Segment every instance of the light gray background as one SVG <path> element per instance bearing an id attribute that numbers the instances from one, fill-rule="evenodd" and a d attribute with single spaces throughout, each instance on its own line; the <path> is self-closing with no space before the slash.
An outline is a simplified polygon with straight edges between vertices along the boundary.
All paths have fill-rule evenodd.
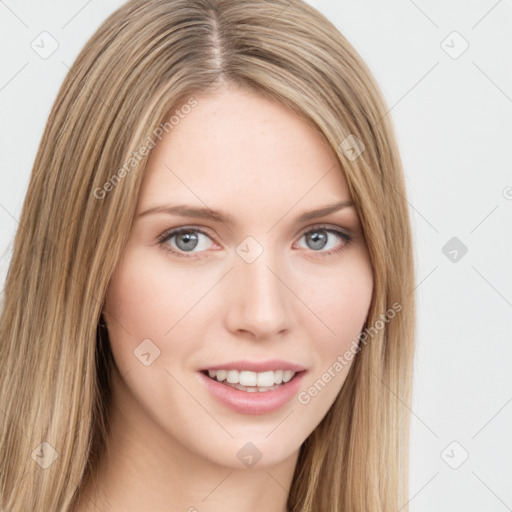
<path id="1" fill-rule="evenodd" d="M 512 41 L 512 4 L 511 0 L 460 1 L 315 1 L 311 0 L 344 34 L 368 64 L 381 87 L 394 120 L 404 162 L 417 259 L 418 334 L 412 419 L 410 512 L 478 511 L 497 512 L 512 510 L 512 372 L 511 319 L 512 295 L 510 219 L 512 211 L 511 141 L 512 129 L 512 70 L 510 64 Z M 11 242 L 16 229 L 38 144 L 57 91 L 77 53 L 107 15 L 122 4 L 121 0 L 55 1 L 0 0 L 1 65 L 0 70 L 0 157 L 1 171 L 0 204 L 0 278 L 3 285 L 10 258 Z M 50 48 L 50 40 L 40 41 L 45 30 L 59 43 L 56 51 L 44 60 L 30 46 Z M 441 250 L 453 236 L 460 245 Z M 460 249 L 461 241 L 469 250 L 464 256 Z M 465 40 L 469 46 L 460 56 Z"/>

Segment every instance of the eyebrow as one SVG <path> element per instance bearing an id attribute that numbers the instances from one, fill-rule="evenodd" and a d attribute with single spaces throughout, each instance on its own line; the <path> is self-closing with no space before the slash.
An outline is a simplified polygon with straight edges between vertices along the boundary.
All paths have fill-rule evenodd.
<path id="1" fill-rule="evenodd" d="M 138 218 L 153 214 L 161 214 L 163 213 L 185 217 L 207 219 L 223 223 L 227 225 L 234 225 L 236 222 L 234 217 L 228 213 L 207 208 L 200 208 L 187 205 L 173 205 L 164 204 L 151 207 L 138 215 Z M 296 222 L 301 222 L 322 217 L 329 214 L 340 210 L 344 208 L 353 206 L 353 202 L 349 200 L 345 201 L 340 201 L 333 204 L 327 205 L 311 210 L 305 211 L 296 218 Z"/>

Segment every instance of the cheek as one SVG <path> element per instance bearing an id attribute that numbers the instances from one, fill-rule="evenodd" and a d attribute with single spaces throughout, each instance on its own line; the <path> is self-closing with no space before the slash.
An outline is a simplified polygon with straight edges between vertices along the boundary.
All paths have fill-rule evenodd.
<path id="1" fill-rule="evenodd" d="M 136 337 L 160 338 L 172 328 L 198 298 L 201 291 L 199 286 L 194 287 L 187 275 L 178 268 L 174 270 L 165 262 L 165 258 L 148 258 L 144 251 L 135 248 L 125 253 L 109 286 L 105 302 L 105 311 L 111 316 L 114 329 L 122 328 Z"/>
<path id="2" fill-rule="evenodd" d="M 203 274 L 199 279 L 197 273 L 187 272 L 179 265 L 170 265 L 165 256 L 151 257 L 147 249 L 132 246 L 126 250 L 109 285 L 105 301 L 105 309 L 111 349 L 120 373 L 134 375 L 140 370 L 144 371 L 144 361 L 136 358 L 138 354 L 150 353 L 150 359 L 157 356 L 149 365 L 153 369 L 163 367 L 173 368 L 179 362 L 184 366 L 188 366 L 191 355 L 200 345 L 205 333 L 200 319 L 207 316 L 202 308 L 207 302 L 202 300 L 211 287 L 213 276 Z"/>
<path id="3" fill-rule="evenodd" d="M 338 283 L 338 290 L 330 295 L 331 300 L 324 305 L 330 314 L 331 325 L 336 334 L 336 338 L 343 342 L 348 341 L 347 337 L 352 338 L 360 333 L 367 318 L 372 297 L 373 286 L 373 282 L 370 276 L 364 275 L 354 276 L 349 277 Z M 328 300 L 329 296 L 325 298 Z"/>
<path id="4" fill-rule="evenodd" d="M 321 281 L 322 286 L 318 288 L 314 297 L 315 305 L 314 311 L 318 311 L 318 318 L 323 321 L 318 323 L 322 331 L 323 347 L 318 348 L 331 355 L 345 349 L 359 335 L 362 330 L 368 314 L 373 294 L 373 279 L 371 265 L 369 259 L 363 254 L 344 265 L 340 265 L 340 269 L 331 271 L 329 278 Z"/>
<path id="5" fill-rule="evenodd" d="M 317 425 L 319 418 L 323 418 L 333 404 L 343 385 L 358 353 L 359 335 L 363 329 L 370 307 L 373 291 L 373 280 L 371 266 L 368 258 L 360 255 L 358 259 L 341 267 L 338 272 L 332 272 L 330 281 L 316 290 L 314 310 L 319 318 L 309 319 L 310 332 L 316 358 L 315 363 L 297 398 L 303 412 L 311 430 Z"/>
<path id="6" fill-rule="evenodd" d="M 179 301 L 168 301 L 169 287 L 173 281 L 172 276 L 167 275 L 163 280 L 164 273 L 157 264 L 150 266 L 138 254 L 137 250 L 127 250 L 124 254 L 109 285 L 105 300 L 105 315 L 108 327 L 111 348 L 118 367 L 123 374 L 135 368 L 139 368 L 140 364 L 135 358 L 139 347 L 146 347 L 143 353 L 152 352 L 151 357 L 155 357 L 163 349 L 162 342 L 163 334 L 169 330 L 175 322 L 174 318 L 178 315 Z M 174 282 L 175 288 L 179 289 L 180 282 Z"/>

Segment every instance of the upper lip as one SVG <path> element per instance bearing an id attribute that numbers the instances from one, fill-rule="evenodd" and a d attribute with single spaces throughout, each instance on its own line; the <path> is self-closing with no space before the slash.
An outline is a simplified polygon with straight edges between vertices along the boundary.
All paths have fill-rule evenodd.
<path id="1" fill-rule="evenodd" d="M 283 370 L 290 370 L 296 373 L 305 370 L 304 366 L 284 360 L 273 359 L 271 360 L 256 361 L 252 360 L 241 360 L 228 362 L 210 366 L 206 368 L 203 368 L 203 371 L 212 370 L 235 370 L 259 372 Z"/>

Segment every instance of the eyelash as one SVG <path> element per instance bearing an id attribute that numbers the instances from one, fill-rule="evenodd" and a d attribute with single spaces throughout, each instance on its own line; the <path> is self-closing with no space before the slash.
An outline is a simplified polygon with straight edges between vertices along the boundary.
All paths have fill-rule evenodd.
<path id="1" fill-rule="evenodd" d="M 170 239 L 182 233 L 194 232 L 202 234 L 211 239 L 211 237 L 206 232 L 201 229 L 193 227 L 182 227 L 169 230 L 158 237 L 158 243 L 162 248 L 165 251 L 174 255 L 174 256 L 186 258 L 199 258 L 203 257 L 192 253 L 189 255 L 183 252 L 177 251 L 169 246 L 167 243 Z M 318 225 L 312 227 L 302 233 L 299 239 L 300 239 L 306 235 L 318 231 L 323 231 L 334 235 L 340 238 L 343 242 L 342 245 L 328 251 L 317 251 L 311 250 L 311 252 L 318 253 L 324 256 L 328 256 L 340 253 L 354 240 L 353 236 L 343 231 L 324 225 Z"/>

